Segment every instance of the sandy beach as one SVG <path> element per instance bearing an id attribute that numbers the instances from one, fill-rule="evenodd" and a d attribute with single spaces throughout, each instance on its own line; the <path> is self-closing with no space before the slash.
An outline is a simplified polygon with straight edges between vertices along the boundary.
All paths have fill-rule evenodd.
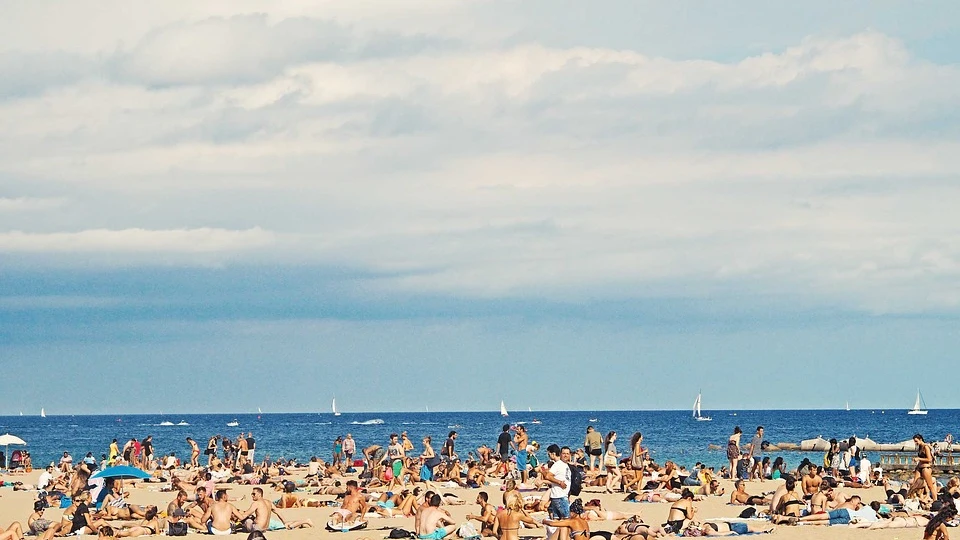
<path id="1" fill-rule="evenodd" d="M 318 537 L 340 537 L 346 540 L 385 538 L 389 532 L 380 527 L 398 527 L 413 530 L 413 518 L 397 517 L 392 518 L 370 517 L 368 529 L 344 533 L 324 531 L 323 527 L 332 511 L 329 507 L 279 510 L 285 519 L 313 519 L 316 528 L 270 532 L 266 535 L 271 538 L 295 540 Z M 849 538 L 875 538 L 879 540 L 922 537 L 922 529 L 861 530 L 845 526 L 781 526 L 771 534 L 784 539 L 807 538 L 826 538 L 842 540 Z M 581 496 L 585 500 L 600 499 L 605 509 L 639 515 L 646 523 L 659 524 L 665 521 L 670 504 L 666 502 L 658 503 L 633 503 L 623 501 L 624 494 L 604 494 L 600 487 L 586 487 Z M 25 526 L 36 496 L 36 491 L 14 491 L 10 488 L 3 488 L 0 492 L 0 522 L 5 528 L 11 521 L 19 521 Z M 159 491 L 164 484 L 125 481 L 125 486 L 130 492 L 129 502 L 142 505 L 154 504 L 163 509 L 173 498 L 173 493 Z M 745 507 L 728 505 L 729 495 L 708 497 L 695 503 L 698 521 L 705 521 L 714 518 L 736 518 Z M 444 488 L 443 492 L 454 493 L 471 504 L 459 506 L 444 506 L 460 524 L 465 520 L 465 515 L 476 511 L 478 505 L 472 504 L 481 489 Z M 248 508 L 252 485 L 221 484 L 230 491 L 230 497 L 246 497 L 235 505 L 241 510 Z M 883 488 L 878 487 L 863 489 L 843 488 L 847 493 L 859 495 L 867 502 L 884 498 Z M 783 481 L 750 482 L 747 489 L 751 494 L 772 491 Z M 501 504 L 501 484 L 494 482 L 484 488 L 493 504 Z M 613 531 L 620 521 L 590 521 L 591 531 Z M 40 471 L 22 475 L 4 475 L 3 480 L 35 483 Z M 521 530 L 523 537 L 544 537 L 544 528 Z M 58 520 L 63 511 L 59 509 L 49 509 L 45 517 Z M 279 492 L 267 487 L 267 497 L 273 501 L 279 496 Z M 720 480 L 728 495 L 733 487 L 731 482 Z M 334 500 L 333 495 L 319 495 L 313 497 L 322 500 Z M 293 478 L 302 478 L 306 471 L 302 469 Z M 305 496 L 310 492 L 302 490 L 298 495 Z"/>

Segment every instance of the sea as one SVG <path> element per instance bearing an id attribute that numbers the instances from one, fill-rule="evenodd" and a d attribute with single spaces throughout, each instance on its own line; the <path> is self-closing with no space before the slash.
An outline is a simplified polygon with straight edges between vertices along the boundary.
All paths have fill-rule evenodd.
<path id="1" fill-rule="evenodd" d="M 257 442 L 257 462 L 265 456 L 306 461 L 314 455 L 329 461 L 335 437 L 351 433 L 360 448 L 373 444 L 387 445 L 390 434 L 406 431 L 419 452 L 421 438 L 430 435 L 437 452 L 450 431 L 458 431 L 457 453 L 464 458 L 482 443 L 493 447 L 503 424 L 524 424 L 533 440 L 540 442 L 542 459 L 549 444 L 567 445 L 575 449 L 582 446 L 586 427 L 591 424 L 603 435 L 612 430 L 618 433 L 618 450 L 628 455 L 630 437 L 636 430 L 644 434 L 644 444 L 658 463 L 668 459 L 689 467 L 698 461 L 718 468 L 726 463 L 724 446 L 735 425 L 744 430 L 743 442 L 748 443 L 758 425 L 764 425 L 766 441 L 795 443 L 820 435 L 827 438 L 869 437 L 878 442 L 900 442 L 920 432 L 929 441 L 942 440 L 960 427 L 960 410 L 930 410 L 928 415 L 907 415 L 905 410 L 789 410 L 703 411 L 712 421 L 695 421 L 689 411 L 516 411 L 503 418 L 498 412 L 440 412 L 342 413 L 341 417 L 328 413 L 125 415 L 0 416 L 0 433 L 11 433 L 26 441 L 35 467 L 58 460 L 65 450 L 78 460 L 91 451 L 99 459 L 115 437 L 119 442 L 153 435 L 157 456 L 174 451 L 178 457 L 190 456 L 186 437 L 193 437 L 203 449 L 209 437 L 218 433 L 235 439 L 240 433 L 252 432 Z M 791 467 L 807 456 L 818 463 L 823 453 L 778 452 Z M 226 426 L 235 420 L 239 426 Z M 9 452 L 23 447 L 11 446 Z"/>

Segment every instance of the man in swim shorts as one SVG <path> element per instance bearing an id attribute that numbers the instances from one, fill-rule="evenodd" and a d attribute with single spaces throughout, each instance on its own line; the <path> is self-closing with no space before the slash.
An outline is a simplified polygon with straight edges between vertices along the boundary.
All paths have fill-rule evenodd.
<path id="1" fill-rule="evenodd" d="M 455 533 L 457 529 L 449 514 L 439 508 L 441 501 L 441 496 L 435 493 L 430 496 L 426 507 L 421 508 L 416 530 L 419 539 L 424 540 L 441 540 Z"/>
<path id="2" fill-rule="evenodd" d="M 232 504 L 227 501 L 227 491 L 222 489 L 216 492 L 215 502 L 210 506 L 201 519 L 201 523 L 207 524 L 208 533 L 214 535 L 228 535 L 233 533 L 232 526 L 234 521 L 240 517 L 240 513 Z"/>
<path id="3" fill-rule="evenodd" d="M 835 509 L 825 513 L 813 514 L 799 518 L 793 518 L 785 522 L 792 524 L 800 522 L 813 525 L 846 525 L 853 521 L 860 522 L 873 522 L 878 521 L 878 517 L 875 511 L 869 506 L 864 506 L 860 497 L 855 495 L 839 506 Z"/>

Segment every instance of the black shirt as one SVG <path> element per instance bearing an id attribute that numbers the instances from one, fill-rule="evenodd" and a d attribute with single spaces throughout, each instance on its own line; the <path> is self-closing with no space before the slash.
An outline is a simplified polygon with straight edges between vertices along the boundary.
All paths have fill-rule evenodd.
<path id="1" fill-rule="evenodd" d="M 454 446 L 455 442 L 453 438 L 448 438 L 445 442 L 442 449 L 442 455 L 449 456 L 447 457 L 452 457 L 454 453 Z"/>
<path id="2" fill-rule="evenodd" d="M 246 439 L 247 444 L 249 450 L 255 450 L 256 446 L 256 442 L 254 438 L 251 437 Z"/>
<path id="3" fill-rule="evenodd" d="M 89 513 L 89 509 L 86 503 L 80 503 L 77 507 L 72 522 L 71 533 L 74 533 L 82 529 L 87 526 L 87 521 L 86 517 Z"/>
<path id="4" fill-rule="evenodd" d="M 503 457 L 508 456 L 512 439 L 509 432 L 502 432 L 499 436 L 497 441 L 499 454 Z"/>
<path id="5" fill-rule="evenodd" d="M 142 445 L 142 451 L 144 456 L 149 456 L 153 454 L 153 450 L 152 441 L 143 441 L 141 447 Z"/>

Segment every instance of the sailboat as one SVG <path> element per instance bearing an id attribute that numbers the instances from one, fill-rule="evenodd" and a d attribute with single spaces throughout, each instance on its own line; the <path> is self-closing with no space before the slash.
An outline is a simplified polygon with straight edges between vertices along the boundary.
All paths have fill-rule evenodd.
<path id="1" fill-rule="evenodd" d="M 711 421 L 713 418 L 702 416 L 701 409 L 701 393 L 698 393 L 693 409 L 693 418 L 698 421 Z"/>
<path id="2" fill-rule="evenodd" d="M 334 416 L 339 416 L 342 414 L 337 410 L 336 405 L 336 401 L 335 396 L 332 401 L 332 412 Z"/>
<path id="3" fill-rule="evenodd" d="M 503 400 L 501 400 L 500 407 L 500 413 L 502 417 L 506 417 L 509 416 Z"/>
<path id="4" fill-rule="evenodd" d="M 845 405 L 845 409 L 846 411 L 850 411 L 851 410 L 850 407 L 848 400 Z"/>
<path id="5" fill-rule="evenodd" d="M 912 415 L 925 415 L 929 412 L 926 410 L 926 406 L 919 389 L 918 388 L 916 400 L 913 409 L 909 410 L 907 414 Z"/>
<path id="6" fill-rule="evenodd" d="M 44 408 L 41 408 L 41 412 L 40 415 L 43 419 L 44 418 L 46 417 L 45 410 Z"/>
<path id="7" fill-rule="evenodd" d="M 260 407 L 258 405 L 258 414 L 262 414 L 262 411 Z"/>
<path id="8" fill-rule="evenodd" d="M 237 419 L 233 419 L 232 421 L 227 423 L 226 425 L 229 427 L 238 427 L 239 425 L 239 423 Z"/>

